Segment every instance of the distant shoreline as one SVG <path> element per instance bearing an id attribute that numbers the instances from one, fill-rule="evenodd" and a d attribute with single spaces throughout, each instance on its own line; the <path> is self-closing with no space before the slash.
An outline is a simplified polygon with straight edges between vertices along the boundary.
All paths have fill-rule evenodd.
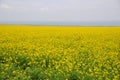
<path id="1" fill-rule="evenodd" d="M 6 25 L 6 27 L 16 27 L 14 26 L 19 27 L 33 27 L 31 26 L 38 27 L 120 27 L 120 25 L 116 26 L 117 25 L 113 26 L 114 25 L 110 26 L 106 26 L 106 25 L 103 26 L 99 25 L 101 26 L 97 25 L 92 25 L 94 26 L 88 25 L 38 25 L 32 24 L 0 24 L 0 27 L 2 27 L 2 25 L 5 27 L 5 26 Z"/>
<path id="2" fill-rule="evenodd" d="M 120 26 L 120 21 L 100 21 L 90 22 L 82 21 L 84 22 L 78 21 L 80 22 L 70 21 L 66 22 L 62 21 L 0 21 L 0 24 L 4 24 L 7 25 L 5 24 L 12 25 L 32 25 L 37 26 L 35 25 L 40 26 L 40 25 L 45 26 L 43 25 L 47 26 Z"/>

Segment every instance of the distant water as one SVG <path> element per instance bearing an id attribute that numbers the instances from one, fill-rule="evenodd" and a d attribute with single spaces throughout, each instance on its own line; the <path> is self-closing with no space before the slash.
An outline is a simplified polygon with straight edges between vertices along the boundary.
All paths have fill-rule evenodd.
<path id="1" fill-rule="evenodd" d="M 76 25 L 81 26 L 120 26 L 120 21 L 116 21 L 102 22 L 57 22 L 53 21 L 55 22 L 49 21 L 44 22 L 38 21 L 0 21 L 0 24 L 22 24 L 35 25 L 69 25 L 74 26 L 72 25 L 78 26 Z"/>

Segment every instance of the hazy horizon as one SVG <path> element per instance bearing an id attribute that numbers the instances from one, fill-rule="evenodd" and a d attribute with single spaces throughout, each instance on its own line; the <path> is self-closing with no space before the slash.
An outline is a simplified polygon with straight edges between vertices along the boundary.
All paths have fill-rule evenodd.
<path id="1" fill-rule="evenodd" d="M 16 24 L 29 25 L 65 25 L 78 26 L 120 26 L 120 22 L 119 21 L 117 22 L 118 21 L 112 22 L 54 22 L 56 21 L 52 22 L 49 21 L 43 22 L 36 21 L 32 22 L 18 21 L 19 22 L 13 21 L 14 22 L 10 21 L 12 22 L 0 22 L 0 24 Z"/>

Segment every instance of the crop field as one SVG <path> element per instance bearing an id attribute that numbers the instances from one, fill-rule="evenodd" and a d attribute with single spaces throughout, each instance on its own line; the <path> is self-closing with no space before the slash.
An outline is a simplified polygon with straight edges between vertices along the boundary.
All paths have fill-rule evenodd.
<path id="1" fill-rule="evenodd" d="M 0 80 L 120 80 L 120 27 L 95 27 L 63 26 L 42 26 L 20 25 L 0 25 Z"/>

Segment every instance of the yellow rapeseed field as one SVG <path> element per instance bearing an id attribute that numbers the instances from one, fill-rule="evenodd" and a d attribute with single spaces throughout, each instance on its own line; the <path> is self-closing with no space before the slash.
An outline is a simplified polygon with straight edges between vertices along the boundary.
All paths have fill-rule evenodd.
<path id="1" fill-rule="evenodd" d="M 70 26 L 42 26 L 20 25 L 0 25 L 0 80 L 120 80 L 120 27 L 90 27 Z"/>

